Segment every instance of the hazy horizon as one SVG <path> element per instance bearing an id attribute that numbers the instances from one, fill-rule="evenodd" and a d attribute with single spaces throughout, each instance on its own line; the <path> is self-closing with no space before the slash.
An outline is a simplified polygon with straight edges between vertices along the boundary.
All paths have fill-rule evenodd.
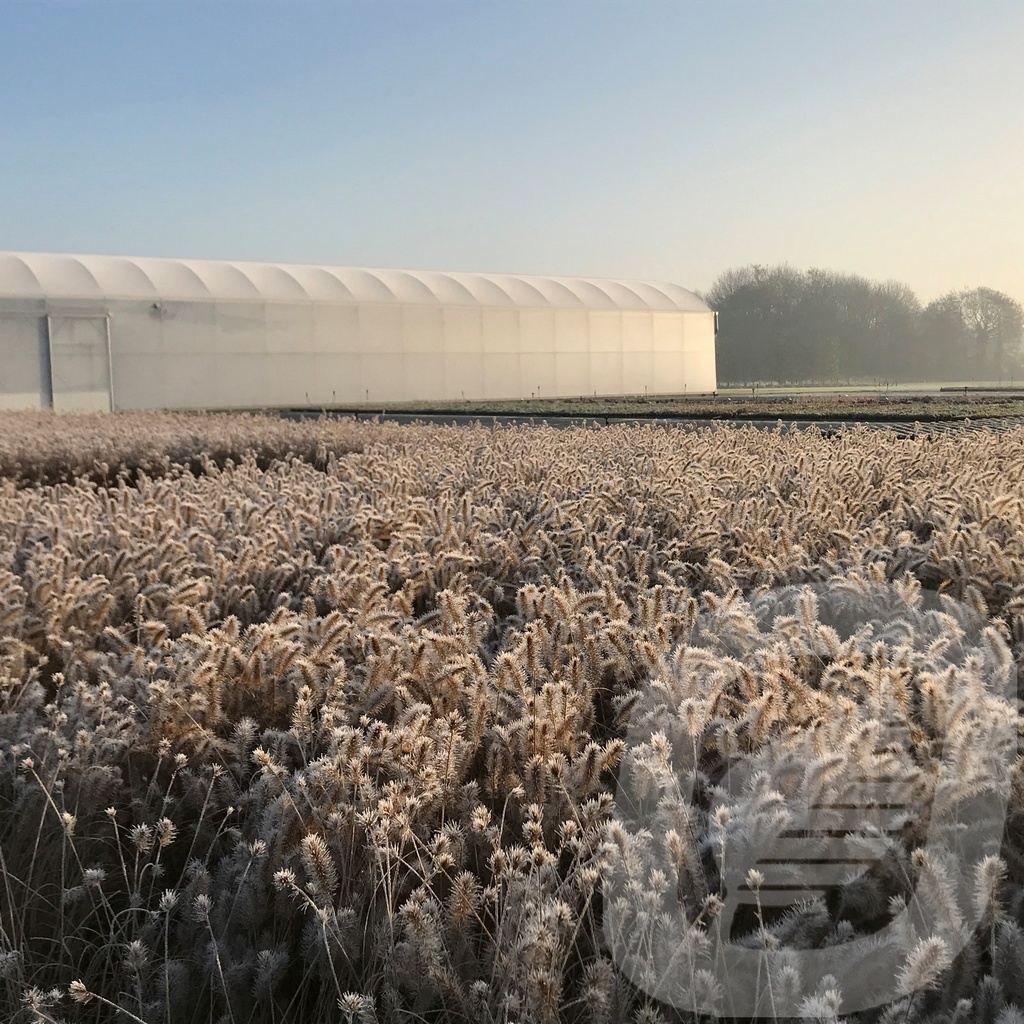
<path id="1" fill-rule="evenodd" d="M 1024 301 L 1024 134 L 1019 129 L 1024 87 L 1024 5 L 1013 3 L 586 3 L 278 3 L 274 2 L 16 3 L 0 9 L 0 248 L 430 269 L 661 279 L 705 291 L 723 270 L 749 263 L 820 267 L 908 283 L 925 303 L 952 289 L 988 285 Z"/>

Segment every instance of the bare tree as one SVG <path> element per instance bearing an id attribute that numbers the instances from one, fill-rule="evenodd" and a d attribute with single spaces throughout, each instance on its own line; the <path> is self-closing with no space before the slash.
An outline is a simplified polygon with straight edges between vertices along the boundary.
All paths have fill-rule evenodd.
<path id="1" fill-rule="evenodd" d="M 925 340 L 934 356 L 944 363 L 958 366 L 962 377 L 997 380 L 1020 372 L 1022 337 L 1024 333 L 1024 310 L 1018 302 L 1004 293 L 984 287 L 950 292 L 929 304 L 924 313 L 924 328 Z"/>
<path id="2" fill-rule="evenodd" d="M 972 339 L 979 361 L 991 379 L 1002 379 L 1009 358 L 1014 360 L 1019 354 L 1024 324 L 1024 311 L 1018 302 L 1001 292 L 988 288 L 980 287 L 963 293 L 961 306 L 965 328 Z"/>

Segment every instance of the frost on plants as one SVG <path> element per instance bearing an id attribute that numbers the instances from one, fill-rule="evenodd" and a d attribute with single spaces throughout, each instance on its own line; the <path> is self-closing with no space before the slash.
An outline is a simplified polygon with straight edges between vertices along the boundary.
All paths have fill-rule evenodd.
<path id="1" fill-rule="evenodd" d="M 1016 681 L 1024 652 L 1024 431 L 903 438 L 857 428 L 828 438 L 814 430 L 458 428 L 217 416 L 0 414 L 0 1019 L 27 1022 L 499 1024 L 576 1024 L 788 1017 L 908 1024 L 994 1024 L 1018 1020 L 1024 1003 L 1024 791 Z"/>

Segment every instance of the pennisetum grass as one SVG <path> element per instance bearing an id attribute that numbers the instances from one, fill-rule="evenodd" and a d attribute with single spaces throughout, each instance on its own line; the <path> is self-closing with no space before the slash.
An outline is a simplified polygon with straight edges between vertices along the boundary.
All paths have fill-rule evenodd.
<path id="1" fill-rule="evenodd" d="M 778 951 L 834 948 L 868 936 L 885 947 L 902 998 L 877 1019 L 945 1024 L 1011 1024 L 1024 1000 L 1024 767 L 1014 766 L 1005 841 L 978 861 L 967 892 L 947 867 L 961 840 L 951 832 L 926 850 L 929 817 L 984 796 L 991 766 L 977 730 L 1018 715 L 984 680 L 1012 675 L 1024 658 L 1024 431 L 904 439 L 860 429 L 838 434 L 612 427 L 604 430 L 485 429 L 152 414 L 81 417 L 0 413 L 0 1017 L 14 1021 L 170 1024 L 413 1021 L 545 1024 L 682 1020 L 676 995 L 730 1012 L 728 978 L 703 953 L 732 940 L 762 951 L 765 1013 L 839 1021 L 844 993 L 806 978 Z M 855 774 L 886 772 L 913 809 L 878 870 L 837 886 L 827 898 L 777 912 L 763 902 L 763 874 L 750 873 L 751 914 L 725 920 L 731 874 L 772 843 L 799 801 L 838 806 L 852 798 Z M 879 584 L 894 584 L 903 626 L 878 621 L 874 637 L 841 638 L 808 592 L 784 606 L 785 587 L 830 582 L 854 603 Z M 920 592 L 941 592 L 976 610 L 990 627 L 959 671 L 947 657 L 969 645 L 955 615 L 928 637 Z M 637 893 L 614 951 L 605 929 L 614 878 L 631 879 Z M 739 765 L 765 783 L 727 794 L 725 777 Z M 634 811 L 658 829 L 646 836 L 621 827 Z M 954 784 L 937 780 L 940 757 L 958 766 Z M 956 960 L 948 950 L 965 938 L 977 953 Z M 676 915 L 672 943 L 664 943 L 663 914 Z"/>

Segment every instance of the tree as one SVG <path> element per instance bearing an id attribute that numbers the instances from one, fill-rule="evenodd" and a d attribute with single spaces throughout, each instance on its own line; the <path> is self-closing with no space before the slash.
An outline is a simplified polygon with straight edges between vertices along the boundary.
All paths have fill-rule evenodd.
<path id="1" fill-rule="evenodd" d="M 993 380 L 1001 380 L 1005 371 L 1009 369 L 1008 356 L 1016 366 L 1020 351 L 1024 321 L 1024 311 L 1019 303 L 1003 293 L 990 288 L 980 287 L 964 293 L 962 297 L 962 313 L 967 335 L 972 343 L 984 375 Z"/>
<path id="2" fill-rule="evenodd" d="M 872 374 L 877 359 L 872 358 L 872 327 L 876 320 L 871 282 L 859 276 L 812 268 L 805 276 L 801 321 L 801 331 L 818 355 L 813 362 L 820 367 L 817 379 L 835 382 Z"/>
<path id="3" fill-rule="evenodd" d="M 1024 337 L 1024 311 L 1020 303 L 1003 293 L 986 287 L 979 287 L 974 289 L 950 292 L 928 305 L 923 314 L 923 335 L 935 362 L 944 372 L 939 375 L 955 379 L 1000 380 L 1008 376 L 1020 375 L 1021 369 L 1021 348 Z"/>
<path id="4" fill-rule="evenodd" d="M 725 271 L 714 283 L 705 297 L 708 304 L 719 312 L 720 328 L 717 353 L 719 378 L 724 381 L 749 382 L 801 380 L 803 373 L 799 350 L 800 340 L 795 329 L 803 275 L 787 266 L 769 268 L 762 265 L 750 265 Z"/>
<path id="5" fill-rule="evenodd" d="M 929 368 L 919 376 L 941 380 L 962 380 L 971 376 L 959 293 L 953 292 L 931 302 L 923 311 L 921 325 L 923 364 Z"/>
<path id="6" fill-rule="evenodd" d="M 894 280 L 872 284 L 871 353 L 873 357 L 871 372 L 886 380 L 916 380 L 921 378 L 923 364 L 920 358 L 920 325 L 922 306 L 914 291 L 907 284 Z"/>
<path id="7" fill-rule="evenodd" d="M 719 378 L 724 382 L 794 382 L 892 378 L 915 362 L 912 355 L 902 351 L 916 343 L 920 305 L 910 288 L 898 282 L 874 283 L 862 277 L 819 268 L 801 272 L 788 266 L 770 267 L 752 265 L 728 270 L 714 282 L 704 299 L 719 312 L 720 328 L 718 343 Z"/>
<path id="8" fill-rule="evenodd" d="M 898 281 L 874 282 L 860 276 L 824 269 L 796 270 L 786 265 L 771 267 L 754 264 L 724 271 L 708 291 L 704 300 L 719 312 L 718 360 L 719 378 L 723 383 L 841 381 L 1002 379 L 1024 376 L 1024 315 L 1020 304 L 1001 292 L 986 288 L 950 292 L 923 309 L 910 287 Z"/>

